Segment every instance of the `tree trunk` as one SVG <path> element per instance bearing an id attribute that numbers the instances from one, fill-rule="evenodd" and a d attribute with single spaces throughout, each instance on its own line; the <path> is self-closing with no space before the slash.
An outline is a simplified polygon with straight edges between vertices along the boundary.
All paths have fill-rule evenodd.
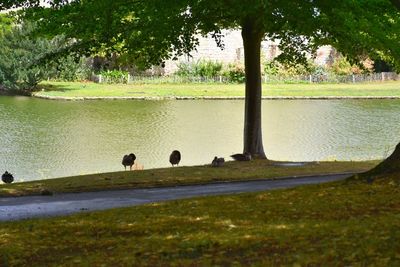
<path id="1" fill-rule="evenodd" d="M 245 87 L 245 107 L 244 130 L 244 152 L 250 153 L 253 157 L 260 158 L 266 158 L 263 147 L 261 121 L 261 106 L 262 94 L 260 61 L 261 43 L 264 33 L 256 25 L 253 21 L 247 21 L 242 27 L 242 34 L 244 49 L 245 71 L 246 84 Z"/>
<path id="2" fill-rule="evenodd" d="M 374 168 L 367 172 L 362 174 L 362 176 L 367 177 L 378 176 L 382 176 L 386 174 L 396 173 L 400 173 L 400 143 L 399 143 L 392 154 L 382 162 L 379 164 Z"/>

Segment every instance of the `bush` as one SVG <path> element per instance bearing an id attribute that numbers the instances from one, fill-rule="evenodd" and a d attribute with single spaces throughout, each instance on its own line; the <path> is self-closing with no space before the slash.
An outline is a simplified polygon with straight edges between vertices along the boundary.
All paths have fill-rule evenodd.
<path id="1" fill-rule="evenodd" d="M 237 64 L 229 64 L 226 70 L 224 71 L 223 76 L 227 77 L 228 78 L 230 82 L 240 83 L 244 83 L 245 81 L 245 69 L 243 65 L 241 64 L 235 63 Z"/>
<path id="2" fill-rule="evenodd" d="M 202 77 L 211 78 L 215 77 L 221 74 L 221 72 L 223 64 L 221 62 L 213 61 L 201 60 L 199 61 L 198 61 L 195 68 L 195 72 L 198 76 Z"/>
<path id="3" fill-rule="evenodd" d="M 278 75 L 279 71 L 279 65 L 274 61 L 268 61 L 264 63 L 264 67 L 263 70 L 265 75 L 269 75 L 273 76 Z"/>
<path id="4" fill-rule="evenodd" d="M 223 65 L 221 62 L 208 60 L 200 60 L 196 62 L 185 63 L 187 62 L 182 62 L 178 63 L 178 69 L 175 74 L 179 76 L 186 77 L 192 76 L 196 77 L 211 78 L 221 75 L 221 71 L 223 67 Z"/>
<path id="5" fill-rule="evenodd" d="M 353 74 L 353 66 L 347 60 L 345 57 L 340 57 L 335 60 L 330 68 L 330 72 L 337 75 L 349 75 Z"/>
<path id="6" fill-rule="evenodd" d="M 322 75 L 326 74 L 325 68 L 321 66 L 317 66 L 312 60 L 308 61 L 306 66 L 300 64 L 292 65 L 287 65 L 280 63 L 276 61 L 268 61 L 264 63 L 264 68 L 263 68 L 265 75 L 285 77 L 301 76 L 313 74 L 314 75 Z"/>
<path id="7" fill-rule="evenodd" d="M 101 71 L 100 74 L 101 76 L 102 74 L 102 78 L 105 83 L 128 83 L 128 74 L 130 74 L 126 71 L 118 70 L 109 70 L 105 71 Z"/>
<path id="8" fill-rule="evenodd" d="M 179 62 L 177 65 L 178 69 L 175 73 L 177 75 L 183 77 L 194 76 L 194 69 L 193 71 L 194 64 L 192 63 L 183 62 Z"/>
<path id="9" fill-rule="evenodd" d="M 57 60 L 52 64 L 52 68 L 47 72 L 47 78 L 64 81 L 79 81 L 86 80 L 90 77 L 91 69 L 85 57 L 77 57 L 73 55 L 67 55 Z"/>

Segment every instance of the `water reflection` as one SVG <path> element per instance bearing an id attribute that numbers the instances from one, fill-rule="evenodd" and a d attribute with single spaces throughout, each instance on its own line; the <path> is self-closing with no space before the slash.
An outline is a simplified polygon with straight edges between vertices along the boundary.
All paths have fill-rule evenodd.
<path id="1" fill-rule="evenodd" d="M 0 170 L 8 170 L 15 174 L 16 180 L 31 180 L 89 173 L 123 170 L 121 160 L 123 155 L 132 152 L 136 154 L 138 160 L 145 168 L 164 167 L 169 166 L 168 157 L 172 150 L 177 149 L 182 152 L 182 165 L 204 164 L 210 162 L 215 155 L 226 157 L 233 153 L 240 152 L 242 148 L 243 118 L 244 101 L 217 101 L 213 100 L 189 101 L 87 101 L 83 102 L 51 101 L 21 97 L 0 97 L 0 151 L 1 155 Z M 267 156 L 272 159 L 304 161 L 329 159 L 354 160 L 381 158 L 389 153 L 400 139 L 400 126 L 399 122 L 400 100 L 353 100 L 311 101 L 276 100 L 263 102 L 263 140 Z"/>

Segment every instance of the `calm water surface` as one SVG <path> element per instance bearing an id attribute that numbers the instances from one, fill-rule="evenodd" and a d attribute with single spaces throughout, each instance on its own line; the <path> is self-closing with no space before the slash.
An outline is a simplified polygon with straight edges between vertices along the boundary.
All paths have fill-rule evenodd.
<path id="1" fill-rule="evenodd" d="M 139 162 L 144 165 L 144 169 L 169 166 L 168 158 L 171 151 L 178 148 L 182 153 L 182 165 L 205 164 L 210 162 L 215 155 L 227 157 L 231 154 L 242 151 L 243 116 L 244 102 L 239 100 L 231 101 L 204 100 L 194 101 L 88 101 L 82 102 L 52 101 L 22 97 L 8 97 L 0 96 L 0 172 L 7 170 L 14 173 L 17 181 L 25 181 L 91 173 L 123 170 L 121 163 L 122 156 L 131 152 L 135 153 Z M 389 154 L 400 139 L 400 101 L 396 100 L 273 100 L 263 102 L 263 129 L 264 147 L 268 158 L 276 160 L 310 161 L 315 160 L 357 160 L 381 158 Z"/>

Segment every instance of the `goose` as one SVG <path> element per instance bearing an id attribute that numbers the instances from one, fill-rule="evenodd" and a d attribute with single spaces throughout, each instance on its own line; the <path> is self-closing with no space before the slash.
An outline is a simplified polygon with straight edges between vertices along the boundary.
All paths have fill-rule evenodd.
<path id="1" fill-rule="evenodd" d="M 181 153 L 177 150 L 175 150 L 170 154 L 169 161 L 172 165 L 172 166 L 177 165 L 178 165 L 181 159 Z"/>
<path id="2" fill-rule="evenodd" d="M 5 172 L 2 176 L 2 181 L 5 183 L 12 183 L 14 180 L 14 178 L 12 174 L 7 171 L 5 171 Z"/>
<path id="3" fill-rule="evenodd" d="M 247 152 L 243 153 L 240 153 L 231 155 L 232 158 L 237 161 L 250 161 L 251 159 L 251 154 Z"/>
<path id="4" fill-rule="evenodd" d="M 223 166 L 225 161 L 224 158 L 218 158 L 216 155 L 213 160 L 211 165 L 213 166 L 211 167 L 219 167 Z"/>
<path id="5" fill-rule="evenodd" d="M 132 166 L 134 165 L 134 160 L 135 162 L 136 156 L 132 153 L 128 155 L 124 155 L 122 160 L 122 164 L 125 168 L 126 171 L 126 166 L 130 166 L 130 170 L 132 170 Z"/>

